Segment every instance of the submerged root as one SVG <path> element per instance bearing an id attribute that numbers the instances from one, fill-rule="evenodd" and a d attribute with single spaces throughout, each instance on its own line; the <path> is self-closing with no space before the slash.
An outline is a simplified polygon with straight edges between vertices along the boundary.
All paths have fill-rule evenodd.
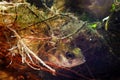
<path id="1" fill-rule="evenodd" d="M 40 70 L 36 68 L 33 67 L 35 66 L 30 65 L 29 62 L 28 63 L 26 58 L 27 56 L 29 60 L 34 64 L 34 62 L 32 58 L 35 58 L 38 62 L 51 71 L 55 73 L 55 69 L 54 69 L 48 65 L 40 58 L 31 50 L 28 48 L 24 41 L 15 30 L 9 27 L 8 28 L 13 32 L 14 32 L 15 35 L 18 40 L 17 42 L 17 46 L 19 54 L 22 56 L 22 60 L 23 64 L 25 61 L 28 65 L 29 66 L 34 69 L 36 70 Z M 11 48 L 10 50 L 12 50 Z"/>

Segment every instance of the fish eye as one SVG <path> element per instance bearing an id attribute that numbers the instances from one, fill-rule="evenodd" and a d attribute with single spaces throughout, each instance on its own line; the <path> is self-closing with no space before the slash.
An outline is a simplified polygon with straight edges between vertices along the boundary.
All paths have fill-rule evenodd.
<path id="1" fill-rule="evenodd" d="M 66 56 L 67 59 L 71 59 L 75 58 L 75 55 L 74 54 L 70 52 L 66 52 L 65 56 Z"/>

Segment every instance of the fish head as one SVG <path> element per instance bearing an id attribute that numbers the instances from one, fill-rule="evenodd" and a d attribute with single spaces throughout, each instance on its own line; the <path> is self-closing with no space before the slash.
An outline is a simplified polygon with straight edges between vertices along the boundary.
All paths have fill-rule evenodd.
<path id="1" fill-rule="evenodd" d="M 80 49 L 78 48 L 74 48 L 73 50 L 67 51 L 66 52 L 62 51 L 58 51 L 53 55 L 51 54 L 49 58 L 49 61 L 61 67 L 68 67 L 69 68 L 77 66 L 82 64 L 85 63 L 86 60 L 85 59 L 84 55 L 82 54 Z"/>

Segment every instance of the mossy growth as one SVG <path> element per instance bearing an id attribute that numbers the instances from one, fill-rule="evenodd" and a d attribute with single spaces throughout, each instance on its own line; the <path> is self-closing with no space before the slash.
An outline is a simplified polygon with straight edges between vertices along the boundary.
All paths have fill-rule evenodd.
<path id="1" fill-rule="evenodd" d="M 51 17 L 50 11 L 41 9 L 39 9 L 34 5 L 30 5 L 30 4 L 26 2 L 26 4 L 24 4 L 24 3 L 18 6 L 16 6 L 12 8 L 11 8 L 6 12 L 11 13 L 15 15 L 14 17 L 15 19 L 15 23 L 19 24 L 20 28 L 24 28 L 29 27 L 29 26 L 37 23 L 45 20 Z"/>

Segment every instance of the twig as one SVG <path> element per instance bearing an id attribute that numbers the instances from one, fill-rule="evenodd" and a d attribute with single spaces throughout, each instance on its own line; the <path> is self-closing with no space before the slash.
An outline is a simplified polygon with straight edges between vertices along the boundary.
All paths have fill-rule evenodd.
<path id="1" fill-rule="evenodd" d="M 86 24 L 86 21 L 81 27 L 72 33 L 60 38 L 61 39 L 69 38 L 70 37 L 79 32 Z"/>

